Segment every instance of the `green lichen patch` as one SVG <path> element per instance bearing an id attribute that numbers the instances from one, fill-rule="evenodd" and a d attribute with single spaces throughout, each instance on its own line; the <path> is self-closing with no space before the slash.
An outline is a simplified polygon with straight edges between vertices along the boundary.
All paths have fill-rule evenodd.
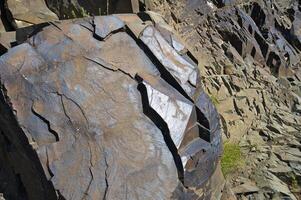
<path id="1" fill-rule="evenodd" d="M 224 150 L 221 162 L 222 171 L 224 175 L 225 176 L 227 176 L 229 174 L 234 172 L 243 166 L 245 162 L 242 156 L 241 150 L 239 145 L 234 143 L 226 142 L 228 143 L 224 143 Z"/>

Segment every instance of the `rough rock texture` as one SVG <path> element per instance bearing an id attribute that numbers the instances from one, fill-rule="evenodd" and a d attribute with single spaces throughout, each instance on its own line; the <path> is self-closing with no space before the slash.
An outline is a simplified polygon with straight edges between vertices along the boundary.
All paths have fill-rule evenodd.
<path id="1" fill-rule="evenodd" d="M 221 131 L 218 114 L 208 95 L 202 90 L 196 59 L 184 47 L 183 43 L 167 24 L 157 15 L 150 13 L 148 17 L 151 21 L 143 21 L 135 15 L 124 15 L 106 16 L 55 22 L 49 24 L 21 29 L 9 38 L 15 44 L 20 44 L 10 49 L 6 44 L 8 52 L 0 57 L 0 76 L 1 84 L 0 107 L 0 191 L 6 199 L 28 199 L 32 200 L 53 199 L 195 199 L 216 197 L 215 189 L 219 191 L 221 176 L 218 164 L 221 148 Z M 27 35 L 33 36 L 26 40 Z"/>
<path id="2" fill-rule="evenodd" d="M 155 27 L 161 34 L 149 28 L 141 34 L 147 24 L 129 23 L 130 16 L 126 21 L 126 28 L 119 23 L 113 23 L 114 29 L 120 29 L 110 34 L 110 30 L 93 27 L 88 23 L 84 26 L 92 32 L 97 40 L 106 41 L 107 35 L 113 36 L 121 31 L 125 30 L 133 39 L 140 38 L 138 45 L 157 68 L 163 79 L 180 94 L 185 97 L 182 101 L 176 94 L 173 98 L 175 102 L 184 102 L 183 106 L 191 103 L 191 99 L 202 110 L 200 102 L 207 101 L 208 96 L 202 94 L 198 100 L 199 91 L 194 89 L 194 78 L 190 75 L 196 63 L 194 57 L 198 59 L 202 85 L 220 112 L 226 141 L 237 143 L 241 146 L 246 163 L 244 168 L 228 176 L 228 181 L 232 184 L 226 184 L 221 199 L 300 199 L 301 166 L 301 139 L 300 135 L 301 113 L 300 32 L 300 1 L 293 0 L 175 0 L 140 0 L 140 8 L 159 11 L 185 40 L 186 47 L 175 37 L 169 33 L 174 31 L 157 15 L 151 12 L 147 14 L 138 14 L 143 20 L 150 19 L 156 22 Z M 115 6 L 117 1 L 99 1 L 96 7 L 93 1 L 61 1 L 47 0 L 48 7 L 62 19 L 80 16 L 93 15 L 120 12 Z M 175 134 L 175 129 L 184 130 L 183 125 L 188 121 L 179 124 L 174 118 L 168 118 L 170 110 L 165 107 L 157 107 L 158 97 L 148 103 L 152 109 L 143 107 L 143 116 L 148 116 L 154 112 L 158 113 L 166 124 L 160 124 L 154 119 L 161 132 L 168 126 L 171 138 L 177 148 L 182 137 Z M 43 27 L 50 24 L 45 24 L 38 27 L 31 27 L 0 35 L 0 53 L 4 53 L 11 47 L 24 42 L 28 36 L 33 36 Z M 171 90 L 165 90 L 161 83 L 153 80 L 152 76 L 142 77 L 144 70 L 138 72 L 136 66 L 130 75 L 139 74 L 135 83 L 140 84 L 139 91 L 148 91 L 145 96 L 149 97 L 150 91 L 164 99 L 162 95 Z M 1 168 L 1 174 L 10 174 L 10 184 L 2 184 L 0 189 L 5 187 L 7 191 L 19 191 L 15 195 L 23 194 L 30 189 L 25 190 L 19 174 L 6 165 Z M 0 1 L 1 17 L 0 30 L 14 30 L 16 26 L 11 15 L 7 12 L 7 7 Z M 181 192 L 181 188 L 175 192 L 177 198 L 186 193 L 188 199 L 194 199 L 206 193 L 207 189 L 220 190 L 213 175 L 202 190 L 192 190 L 199 195 L 193 196 L 185 192 Z M 194 176 L 200 172 L 186 174 L 183 178 L 179 172 L 179 165 L 175 165 L 178 177 L 186 183 L 187 176 L 190 183 L 200 183 L 207 179 L 203 171 L 201 176 Z M 178 64 L 186 66 L 182 69 L 174 71 L 174 63 L 157 53 L 158 51 L 169 52 L 172 58 L 181 59 L 174 50 L 190 63 L 181 60 Z M 96 17 L 94 23 L 112 23 L 112 18 L 102 19 Z M 204 140 L 211 141 L 211 136 L 206 133 L 206 125 L 200 135 Z M 161 49 L 157 42 L 168 44 L 174 49 L 169 48 Z M 186 162 L 185 153 L 179 149 L 182 164 Z M 7 145 L 0 155 L 6 155 L 11 145 Z M 10 144 L 4 136 L 2 140 L 3 146 Z M 59 52 L 60 47 L 55 47 L 52 53 Z M 78 55 L 73 47 L 70 55 Z M 218 169 L 214 173 L 217 177 L 221 176 Z M 172 154 L 172 160 L 179 160 L 177 156 Z M 218 199 L 221 197 L 212 195 L 210 199 Z M 134 7 L 122 7 L 127 9 L 132 12 Z M 61 54 L 57 53 L 57 60 L 61 60 Z M 121 59 L 116 63 L 123 63 L 125 59 Z M 3 156 L 4 162 L 7 162 L 7 156 Z M 191 165 L 187 162 L 183 169 Z M 72 42 L 63 45 L 72 46 Z M 60 61 L 56 61 L 54 65 L 59 65 Z M 203 125 L 207 124 L 199 117 Z M 176 124 L 170 128 L 169 123 Z M 126 4 L 130 1 L 119 1 Z M 190 113 L 188 108 L 184 113 Z M 181 141 L 185 144 L 185 138 Z M 12 199 L 18 199 L 14 195 Z M 47 38 L 52 38 L 51 34 Z"/>
<path id="3" fill-rule="evenodd" d="M 43 22 L 52 21 L 58 19 L 58 17 L 53 12 L 48 9 L 44 0 L 29 0 L 31 1 L 23 0 L 2 0 L 0 3 L 1 13 L 0 11 L 1 16 L 0 30 L 1 33 L 4 29 L 7 31 L 11 31 L 16 29 L 17 28 L 23 27 L 34 24 L 38 24 Z"/>
<path id="4" fill-rule="evenodd" d="M 117 13 L 135 13 L 139 12 L 139 0 L 70 0 L 2 0 L 0 3 L 0 14 L 1 18 L 0 23 L 0 33 L 6 31 L 13 31 L 19 28 L 41 23 L 53 21 L 59 19 L 69 19 L 99 15 L 105 15 Z"/>
<path id="5" fill-rule="evenodd" d="M 272 1 L 254 1 L 250 0 L 240 1 L 201 1 L 197 0 L 185 1 L 151 1 L 152 8 L 164 15 L 190 46 L 193 53 L 198 58 L 204 87 L 216 104 L 221 115 L 226 141 L 237 143 L 241 146 L 246 164 L 243 169 L 228 178 L 235 190 L 249 185 L 245 191 L 236 194 L 238 199 L 300 199 L 301 165 L 300 149 L 301 145 L 301 119 L 300 115 L 301 93 L 301 80 L 300 63 L 301 39 L 300 34 L 301 6 L 300 1 L 286 1 L 282 0 Z M 259 187 L 258 191 L 253 189 Z"/>
<path id="6" fill-rule="evenodd" d="M 58 15 L 62 19 L 74 18 L 79 17 L 83 17 L 89 15 L 106 15 L 116 13 L 137 13 L 139 10 L 139 5 L 138 0 L 45 0 L 50 9 Z"/>

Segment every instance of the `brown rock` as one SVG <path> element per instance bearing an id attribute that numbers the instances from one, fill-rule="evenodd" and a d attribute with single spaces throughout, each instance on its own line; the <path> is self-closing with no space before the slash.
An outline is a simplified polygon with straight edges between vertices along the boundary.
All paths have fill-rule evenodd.
<path id="1" fill-rule="evenodd" d="M 224 187 L 224 189 L 222 195 L 221 200 L 237 200 L 237 199 L 234 193 L 231 188 L 231 185 L 228 183 L 226 183 Z"/>
<path id="2" fill-rule="evenodd" d="M 17 1 L 13 0 L 10 0 L 6 1 L 7 12 L 11 13 L 13 19 L 16 26 L 17 27 L 24 27 L 30 25 L 51 21 L 58 19 L 58 17 L 54 13 L 50 11 L 43 0 L 30 0 L 32 1 L 20 0 Z"/>
<path id="3" fill-rule="evenodd" d="M 242 194 L 251 193 L 258 192 L 259 190 L 259 189 L 254 183 L 250 182 L 246 182 L 246 183 L 240 185 L 233 188 L 232 187 L 232 191 L 236 194 Z"/>
<path id="4" fill-rule="evenodd" d="M 1 92 L 0 101 L 0 142 L 4 144 L 0 146 L 0 157 L 7 168 L 5 172 L 10 175 L 2 178 L 12 186 L 3 191 L 5 195 L 12 195 L 14 199 L 22 199 L 24 190 L 30 200 L 51 199 L 156 199 L 185 198 L 192 199 L 210 195 L 196 192 L 194 188 L 202 189 L 216 169 L 221 151 L 221 138 L 219 115 L 208 97 L 201 88 L 196 63 L 186 54 L 181 56 L 163 37 L 159 30 L 153 25 L 140 29 L 145 24 L 135 15 L 117 15 L 58 22 L 43 28 L 39 32 L 22 44 L 10 49 L 0 59 Z M 130 31 L 140 31 L 138 38 Z"/>

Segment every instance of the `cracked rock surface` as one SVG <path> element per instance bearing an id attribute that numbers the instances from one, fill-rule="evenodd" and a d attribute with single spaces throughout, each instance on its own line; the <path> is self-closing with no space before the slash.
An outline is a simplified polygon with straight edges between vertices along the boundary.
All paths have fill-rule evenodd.
<path id="1" fill-rule="evenodd" d="M 209 198 L 212 194 L 210 190 L 218 181 L 209 178 L 216 172 L 221 151 L 221 130 L 217 111 L 201 87 L 196 59 L 187 51 L 183 51 L 184 46 L 178 36 L 172 33 L 166 24 L 159 24 L 153 21 L 143 21 L 135 14 L 124 14 L 54 22 L 44 26 L 37 26 L 21 30 L 32 35 L 27 40 L 12 36 L 11 40 L 19 44 L 0 57 L 0 76 L 1 84 L 0 107 L 0 191 L 6 199 L 28 199 L 32 200 L 53 199 L 185 199 Z M 223 175 L 217 175 L 219 180 Z"/>

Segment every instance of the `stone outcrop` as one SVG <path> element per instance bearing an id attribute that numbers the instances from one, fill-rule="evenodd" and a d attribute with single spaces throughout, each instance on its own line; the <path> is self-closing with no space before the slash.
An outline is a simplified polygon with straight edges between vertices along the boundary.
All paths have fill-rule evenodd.
<path id="1" fill-rule="evenodd" d="M 202 89 L 196 60 L 169 26 L 156 14 L 148 13 L 148 21 L 133 14 L 95 17 L 55 22 L 19 29 L 10 38 L 9 43 L 15 44 L 13 48 L 8 45 L 2 45 L 7 52 L 0 57 L 1 94 L 0 99 L 0 191 L 6 199 L 75 199 L 187 199 L 210 198 L 216 194 L 211 190 L 218 188 L 222 176 L 219 172 L 219 157 L 221 153 L 221 131 L 218 114 L 208 95 Z"/>

